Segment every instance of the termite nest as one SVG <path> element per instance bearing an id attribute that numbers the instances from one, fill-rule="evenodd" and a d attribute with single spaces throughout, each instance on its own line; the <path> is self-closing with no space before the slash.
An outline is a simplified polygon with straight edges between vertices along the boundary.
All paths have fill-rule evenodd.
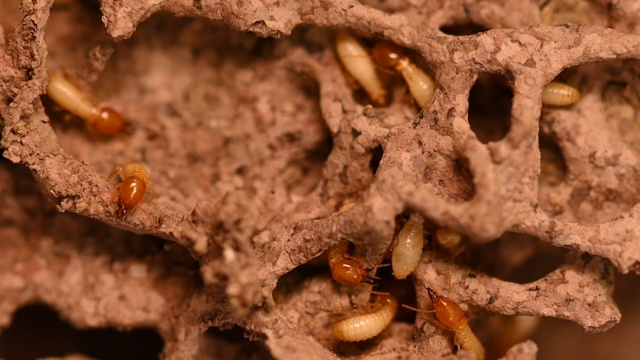
<path id="1" fill-rule="evenodd" d="M 135 341 L 138 328 L 151 334 L 142 349 L 169 359 L 262 358 L 410 358 L 419 356 L 527 359 L 597 354 L 596 347 L 612 358 L 629 357 L 623 340 L 635 331 L 633 292 L 614 291 L 615 274 L 639 273 L 639 99 L 640 20 L 629 1 L 332 1 L 316 3 L 206 2 L 52 1 L 0 1 L 0 144 L 5 161 L 0 164 L 0 357 L 12 358 L 4 343 L 39 344 L 32 335 L 13 338 L 21 327 L 21 310 L 41 303 L 77 333 L 105 328 Z M 64 355 L 45 345 L 37 356 L 94 356 L 98 353 L 74 348 Z M 638 278 L 628 274 L 621 279 L 633 289 Z M 570 338 L 581 346 L 564 347 L 570 332 L 580 333 Z M 604 333 L 584 338 L 583 331 Z M 41 328 L 33 318 L 27 327 Z"/>

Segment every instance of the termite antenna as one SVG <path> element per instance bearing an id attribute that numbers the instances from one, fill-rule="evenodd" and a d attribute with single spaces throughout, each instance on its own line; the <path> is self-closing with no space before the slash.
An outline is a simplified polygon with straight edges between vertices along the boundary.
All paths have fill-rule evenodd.
<path id="1" fill-rule="evenodd" d="M 433 313 L 436 311 L 434 310 L 427 310 L 421 309 L 404 304 L 401 304 L 402 307 L 419 313 Z"/>
<path id="2" fill-rule="evenodd" d="M 377 295 L 390 295 L 390 293 L 388 292 L 384 292 L 372 290 L 370 290 L 369 293 Z"/>

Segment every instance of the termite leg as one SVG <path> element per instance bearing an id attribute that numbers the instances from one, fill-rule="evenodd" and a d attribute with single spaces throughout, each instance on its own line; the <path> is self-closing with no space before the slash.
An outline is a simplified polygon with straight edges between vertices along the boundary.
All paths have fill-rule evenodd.
<path id="1" fill-rule="evenodd" d="M 121 179 L 124 179 L 124 174 L 122 166 L 118 165 L 116 165 L 108 176 L 106 181 L 110 181 L 117 173 L 119 175 Z M 117 189 L 119 186 L 118 184 L 118 186 Z"/>

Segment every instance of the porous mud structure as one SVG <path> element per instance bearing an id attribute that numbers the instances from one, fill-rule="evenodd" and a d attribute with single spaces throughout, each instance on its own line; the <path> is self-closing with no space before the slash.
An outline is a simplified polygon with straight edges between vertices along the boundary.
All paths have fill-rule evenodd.
<path id="1" fill-rule="evenodd" d="M 613 296 L 614 274 L 640 272 L 640 61 L 640 13 L 636 1 L 409 0 L 225 1 L 192 0 L 2 1 L 0 8 L 0 101 L 2 162 L 0 166 L 0 330 L 0 358 L 32 349 L 30 341 L 10 341 L 19 314 L 30 307 L 47 306 L 80 333 L 102 329 L 147 331 L 135 347 L 155 346 L 166 359 L 273 358 L 281 359 L 390 358 L 474 358 L 468 351 L 453 352 L 452 333 L 438 327 L 430 313 L 402 313 L 380 336 L 362 343 L 341 343 L 331 335 L 331 326 L 368 303 L 370 286 L 347 287 L 332 281 L 323 252 L 346 238 L 370 268 L 388 261 L 388 249 L 406 216 L 415 210 L 425 216 L 429 242 L 410 280 L 396 281 L 381 267 L 374 288 L 395 293 L 400 302 L 429 310 L 428 286 L 460 303 L 491 356 L 535 359 L 538 346 L 529 340 L 509 349 L 493 345 L 510 315 L 533 315 L 570 320 L 589 332 L 607 331 L 622 318 Z M 384 39 L 405 47 L 414 61 L 435 77 L 437 89 L 429 107 L 418 112 L 398 76 L 381 71 L 394 95 L 389 107 L 371 107 L 361 90 L 354 90 L 335 55 L 334 37 L 342 29 L 369 45 Z M 114 137 L 100 136 L 58 107 L 45 95 L 48 73 L 63 72 L 92 98 L 123 113 L 128 123 L 127 131 Z M 115 216 L 114 182 L 105 179 L 114 166 L 136 161 L 148 165 L 155 196 L 126 217 Z M 541 106 L 543 86 L 555 79 L 569 83 L 583 92 L 580 102 L 562 109 Z M 454 257 L 432 245 L 435 228 L 446 227 L 465 235 L 463 253 Z M 495 314 L 503 314 L 492 331 L 487 325 Z M 45 353 L 37 356 L 101 357 Z"/>

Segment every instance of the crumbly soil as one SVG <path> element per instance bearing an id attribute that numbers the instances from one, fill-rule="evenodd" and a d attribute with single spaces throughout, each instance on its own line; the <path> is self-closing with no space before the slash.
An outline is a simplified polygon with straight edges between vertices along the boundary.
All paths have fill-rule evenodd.
<path id="1" fill-rule="evenodd" d="M 614 290 L 614 274 L 624 274 L 622 285 L 637 288 L 640 265 L 640 61 L 640 13 L 634 0 L 446 0 L 193 1 L 113 0 L 94 1 L 0 0 L 0 149 L 5 160 L 0 162 L 0 358 L 62 357 L 67 359 L 118 358 L 217 359 L 237 358 L 320 359 L 474 358 L 468 351 L 453 352 L 452 333 L 438 327 L 429 313 L 400 312 L 389 328 L 373 340 L 352 344 L 339 343 L 330 333 L 332 324 L 366 309 L 369 285 L 349 289 L 332 281 L 323 251 L 344 238 L 353 241 L 356 255 L 372 268 L 388 261 L 388 247 L 410 210 L 424 214 L 429 234 L 444 226 L 464 234 L 464 250 L 454 257 L 435 246 L 431 234 L 419 265 L 408 281 L 391 280 L 390 270 L 380 267 L 375 287 L 393 293 L 402 303 L 429 309 L 428 286 L 461 303 L 471 324 L 492 357 L 523 359 L 576 356 L 627 357 L 638 331 L 633 325 L 640 313 L 631 298 L 639 292 Z M 344 73 L 332 46 L 337 30 L 348 30 L 369 46 L 383 38 L 406 48 L 412 60 L 435 77 L 438 88 L 428 108 L 418 112 L 402 80 L 391 72 L 380 72 L 394 96 L 389 107 L 375 108 Z M 48 74 L 61 71 L 97 104 L 111 106 L 126 116 L 126 132 L 112 137 L 100 136 L 50 100 L 45 93 Z M 150 169 L 153 193 L 131 215 L 116 217 L 115 181 L 105 179 L 115 166 L 140 161 Z M 542 107 L 541 91 L 554 77 L 581 90 L 582 100 L 568 108 Z M 511 337 L 514 315 L 531 315 L 565 320 L 543 321 L 533 341 Z M 356 203 L 346 211 L 337 211 L 346 203 Z M 586 338 L 583 331 L 605 333 Z"/>

